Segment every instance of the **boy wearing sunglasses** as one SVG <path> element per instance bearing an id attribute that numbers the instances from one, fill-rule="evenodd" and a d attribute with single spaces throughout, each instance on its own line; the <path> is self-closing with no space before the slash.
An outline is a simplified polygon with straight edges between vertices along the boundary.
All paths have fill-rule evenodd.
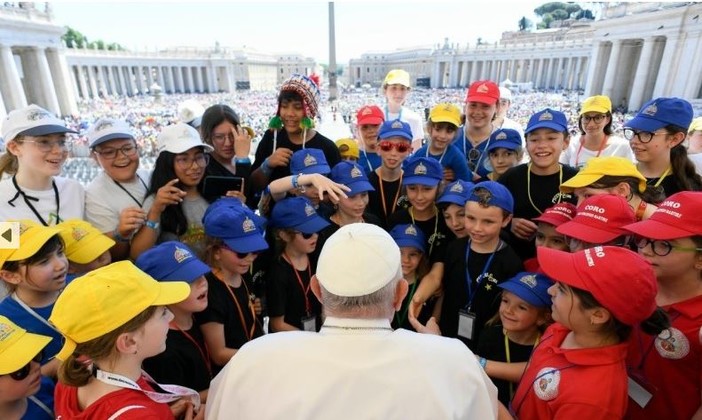
<path id="1" fill-rule="evenodd" d="M 381 158 L 381 165 L 369 175 L 369 180 L 375 191 L 369 192 L 369 198 L 368 211 L 379 217 L 381 221 L 381 227 L 388 229 L 388 221 L 391 215 L 399 210 L 407 207 L 406 195 L 402 187 L 402 179 L 403 175 L 402 164 L 411 152 L 412 132 L 409 124 L 399 120 L 392 120 L 382 123 L 378 136 L 379 140 L 377 151 Z"/>
<path id="2" fill-rule="evenodd" d="M 54 419 L 53 406 L 53 395 L 54 387 L 53 383 L 49 378 L 41 376 L 40 365 L 43 350 L 51 340 L 51 337 L 29 333 L 4 316 L 0 316 L 0 419 L 34 419 L 39 420 Z"/>

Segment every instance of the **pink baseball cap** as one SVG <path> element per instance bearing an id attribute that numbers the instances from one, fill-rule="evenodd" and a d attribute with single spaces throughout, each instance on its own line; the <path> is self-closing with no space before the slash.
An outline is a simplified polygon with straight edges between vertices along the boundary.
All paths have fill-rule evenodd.
<path id="1" fill-rule="evenodd" d="M 532 219 L 534 221 L 547 223 L 556 227 L 560 226 L 562 224 L 573 220 L 577 212 L 575 204 L 564 202 L 555 205 L 546 209 L 539 217 Z"/>
<path id="2" fill-rule="evenodd" d="M 551 279 L 588 292 L 618 320 L 627 325 L 634 326 L 649 318 L 656 309 L 657 282 L 653 268 L 645 259 L 629 249 L 611 246 L 599 246 L 572 253 L 541 247 L 537 249 L 538 261 L 543 272 Z"/>
<path id="3" fill-rule="evenodd" d="M 640 236 L 657 240 L 667 240 L 702 235 L 702 192 L 684 191 L 670 196 L 663 201 L 649 219 L 625 226 L 626 230 Z"/>
<path id="4" fill-rule="evenodd" d="M 573 220 L 562 224 L 555 229 L 559 233 L 592 244 L 603 244 L 611 241 L 622 235 L 626 235 L 630 233 L 623 227 L 636 221 L 635 214 L 624 197 L 610 194 L 599 194 L 587 198 L 581 203 Z"/>

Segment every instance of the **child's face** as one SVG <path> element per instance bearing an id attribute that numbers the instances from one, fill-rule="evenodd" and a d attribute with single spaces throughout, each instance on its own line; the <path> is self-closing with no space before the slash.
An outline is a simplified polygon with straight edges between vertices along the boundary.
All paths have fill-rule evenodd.
<path id="1" fill-rule="evenodd" d="M 338 205 L 339 211 L 342 212 L 349 217 L 354 218 L 360 219 L 363 215 L 368 204 L 369 199 L 368 192 L 362 192 L 355 195 L 345 198 L 341 196 Z"/>
<path id="2" fill-rule="evenodd" d="M 377 152 L 381 158 L 382 166 L 390 170 L 396 169 L 400 167 L 411 151 L 410 143 L 403 138 L 397 137 L 389 137 L 389 138 L 381 140 L 377 149 Z M 402 152 L 397 149 L 399 148 L 403 150 Z"/>
<path id="3" fill-rule="evenodd" d="M 412 247 L 400 247 L 401 255 L 401 266 L 403 275 L 408 282 L 412 282 L 415 281 L 414 276 L 419 265 L 421 261 L 423 254 L 419 249 Z"/>
<path id="4" fill-rule="evenodd" d="M 408 199 L 413 208 L 418 211 L 423 211 L 432 207 L 435 201 L 438 188 L 437 186 L 432 187 L 418 184 L 407 185 L 406 189 Z"/>
<path id="5" fill-rule="evenodd" d="M 19 289 L 26 289 L 30 291 L 41 293 L 45 293 L 58 291 L 65 287 L 68 268 L 68 262 L 62 248 L 51 253 L 45 258 L 38 262 L 28 266 L 20 267 L 20 273 L 24 274 L 17 287 Z"/>
<path id="6" fill-rule="evenodd" d="M 315 249 L 318 238 L 318 233 L 309 234 L 305 234 L 301 232 L 296 231 L 289 239 L 290 239 L 287 243 L 286 248 L 289 247 L 301 253 L 308 254 L 312 253 Z M 309 236 L 306 239 L 305 236 Z"/>
<path id="7" fill-rule="evenodd" d="M 236 126 L 227 120 L 225 120 L 215 127 L 210 134 L 210 142 L 214 149 L 213 154 L 217 155 L 222 161 L 229 161 L 235 156 L 234 141 L 234 137 L 233 133 Z"/>
<path id="8" fill-rule="evenodd" d="M 139 165 L 139 158 L 137 146 L 133 139 L 117 139 L 110 140 L 95 147 L 93 155 L 98 163 L 109 177 L 119 182 L 128 182 L 133 180 Z M 116 153 L 115 158 L 108 158 L 105 154 L 111 154 Z"/>
<path id="9" fill-rule="evenodd" d="M 475 129 L 479 129 L 484 128 L 492 124 L 492 120 L 496 113 L 497 109 L 497 105 L 490 105 L 478 102 L 467 102 L 465 106 L 466 124 Z"/>
<path id="10" fill-rule="evenodd" d="M 667 255 L 663 256 L 657 255 L 653 250 L 650 242 L 646 246 L 638 250 L 639 254 L 651 263 L 657 278 L 660 283 L 664 283 L 673 282 L 689 275 L 691 271 L 696 272 L 698 277 L 702 262 L 702 253 L 699 252 L 671 249 Z M 688 237 L 655 242 L 668 242 L 671 246 L 692 249 L 696 247 L 695 241 Z M 655 248 L 669 248 L 664 244 L 659 244 Z"/>
<path id="11" fill-rule="evenodd" d="M 365 145 L 365 149 L 369 151 L 374 151 L 376 147 L 377 143 L 378 135 L 380 127 L 380 124 L 364 124 L 359 126 L 359 131 L 361 139 Z"/>
<path id="12" fill-rule="evenodd" d="M 430 147 L 435 151 L 443 152 L 448 146 L 452 141 L 456 133 L 457 127 L 446 123 L 440 123 L 436 124 L 432 124 L 430 129 L 431 143 Z"/>
<path id="13" fill-rule="evenodd" d="M 208 298 L 207 294 L 208 290 L 208 284 L 205 277 L 201 276 L 190 284 L 190 293 L 187 299 L 174 305 L 175 306 L 185 311 L 192 313 L 200 312 L 206 309 L 208 302 Z"/>
<path id="14" fill-rule="evenodd" d="M 586 329 L 591 328 L 591 324 L 588 311 L 582 309 L 581 302 L 578 296 L 575 295 L 570 287 L 560 282 L 557 282 L 547 290 L 552 299 L 552 303 L 551 307 L 553 320 L 561 324 L 570 330 L 579 331 Z"/>
<path id="15" fill-rule="evenodd" d="M 14 379 L 8 374 L 0 375 L 0 403 L 10 402 L 19 400 L 35 394 L 39 391 L 41 384 L 40 379 L 41 381 L 40 363 L 33 360 L 29 362 L 29 374 L 23 379 L 18 381 Z"/>
<path id="16" fill-rule="evenodd" d="M 466 237 L 468 233 L 465 228 L 465 210 L 463 206 L 459 206 L 455 204 L 449 204 L 442 212 L 446 224 L 449 228 L 454 234 L 457 238 L 461 238 Z"/>
<path id="17" fill-rule="evenodd" d="M 81 264 L 73 262 L 69 262 L 69 272 L 73 274 L 84 274 L 96 269 L 107 265 L 111 263 L 111 255 L 109 250 L 102 253 L 99 257 L 94 260 L 90 262 L 85 264 Z"/>
<path id="18" fill-rule="evenodd" d="M 688 140 L 689 144 L 688 149 L 688 153 L 691 154 L 702 153 L 702 130 L 697 130 L 687 135 Z"/>
<path id="19" fill-rule="evenodd" d="M 65 134 L 50 134 L 43 136 L 25 136 L 19 141 L 13 141 L 8 143 L 8 148 L 17 158 L 20 166 L 29 169 L 36 175 L 48 177 L 56 176 L 61 173 L 62 166 L 68 156 L 68 148 Z"/>
<path id="20" fill-rule="evenodd" d="M 174 316 L 172 312 L 165 306 L 158 306 L 152 316 L 135 334 L 135 338 L 138 342 L 138 348 L 140 356 L 144 358 L 151 357 L 161 353 L 166 350 L 166 339 L 169 328 L 169 323 L 173 320 Z"/>
<path id="21" fill-rule="evenodd" d="M 225 246 L 221 246 L 215 253 L 215 259 L 219 262 L 220 268 L 234 274 L 242 275 L 248 272 L 252 264 L 258 255 L 254 253 L 250 253 L 241 256 L 235 251 Z"/>
<path id="22" fill-rule="evenodd" d="M 174 171 L 181 184 L 187 188 L 195 188 L 203 178 L 207 164 L 207 157 L 203 150 L 199 147 L 194 147 L 185 152 L 177 154 L 174 159 Z"/>
<path id="23" fill-rule="evenodd" d="M 385 86 L 385 94 L 388 102 L 397 105 L 402 105 L 406 99 L 409 92 L 409 88 L 403 85 L 399 84 L 394 84 Z"/>
<path id="24" fill-rule="evenodd" d="M 536 331 L 542 318 L 540 309 L 530 304 L 511 292 L 503 290 L 499 310 L 499 314 L 503 328 L 507 331 L 516 333 L 521 332 Z"/>
<path id="25" fill-rule="evenodd" d="M 279 111 L 283 124 L 284 129 L 290 134 L 296 134 L 302 131 L 300 124 L 305 115 L 303 101 L 295 100 L 290 101 L 281 101 Z"/>
<path id="26" fill-rule="evenodd" d="M 480 203 L 473 201 L 468 201 L 465 206 L 465 227 L 473 244 L 489 244 L 499 237 L 500 230 L 508 224 L 512 217 L 505 217 L 501 208 L 494 206 L 483 207 Z"/>
<path id="27" fill-rule="evenodd" d="M 682 140 L 682 135 L 670 135 L 662 128 L 654 132 L 650 141 L 646 143 L 641 142 L 637 134 L 630 142 L 630 146 L 635 155 L 636 161 L 645 163 L 658 161 L 660 159 L 665 158 L 670 156 L 670 150 Z"/>
<path id="28" fill-rule="evenodd" d="M 537 247 L 543 247 L 570 252 L 570 250 L 567 239 L 564 235 L 558 233 L 555 226 L 544 222 L 537 222 L 537 230 L 535 238 L 535 243 Z"/>
<path id="29" fill-rule="evenodd" d="M 580 188 L 575 188 L 573 192 L 577 199 L 577 204 L 579 207 L 583 200 L 596 195 L 607 194 L 612 194 L 616 193 L 616 189 L 612 188 L 605 189 L 601 188 L 584 187 Z"/>
<path id="30" fill-rule="evenodd" d="M 557 165 L 561 153 L 567 145 L 564 133 L 559 132 L 548 128 L 542 128 L 531 131 L 526 138 L 526 145 L 528 154 L 533 165 L 538 168 L 547 169 L 551 168 Z"/>
<path id="31" fill-rule="evenodd" d="M 493 150 L 489 152 L 489 156 L 490 162 L 493 168 L 493 172 L 498 176 L 500 176 L 506 172 L 509 169 L 515 166 L 519 163 L 518 158 L 516 151 L 503 148 L 499 148 Z"/>

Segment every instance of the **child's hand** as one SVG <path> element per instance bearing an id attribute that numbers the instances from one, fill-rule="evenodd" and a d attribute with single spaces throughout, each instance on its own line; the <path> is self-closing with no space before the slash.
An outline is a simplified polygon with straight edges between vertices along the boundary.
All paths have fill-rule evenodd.
<path id="1" fill-rule="evenodd" d="M 248 157 L 251 149 L 251 143 L 252 137 L 246 129 L 241 126 L 236 127 L 232 127 L 231 131 L 234 137 L 234 144 L 235 156 L 243 158 Z"/>
<path id="2" fill-rule="evenodd" d="M 253 307 L 254 311 L 257 316 L 261 315 L 262 311 L 262 306 L 261 299 L 259 298 L 255 298 L 252 302 Z"/>
<path id="3" fill-rule="evenodd" d="M 292 150 L 285 148 L 277 148 L 268 158 L 268 165 L 272 168 L 285 166 L 286 168 L 289 164 L 290 160 L 293 153 Z"/>
<path id="4" fill-rule="evenodd" d="M 455 176 L 455 172 L 450 168 L 444 168 L 443 171 L 443 179 L 448 182 L 452 182 L 456 179 Z"/>
<path id="5" fill-rule="evenodd" d="M 526 240 L 531 240 L 535 234 L 537 230 L 537 225 L 533 222 L 527 219 L 519 218 L 513 218 L 511 225 L 511 230 L 514 235 L 521 239 Z"/>
<path id="6" fill-rule="evenodd" d="M 155 196 L 153 206 L 160 214 L 167 206 L 179 204 L 187 193 L 175 186 L 179 182 L 179 178 L 175 178 L 159 188 Z"/>
<path id="7" fill-rule="evenodd" d="M 135 206 L 124 208 L 120 213 L 117 231 L 120 236 L 127 238 L 131 236 L 133 232 L 139 229 L 144 223 L 147 216 L 144 210 Z"/>
<path id="8" fill-rule="evenodd" d="M 441 335 L 441 332 L 439 326 L 434 317 L 432 317 L 427 321 L 426 325 L 421 324 L 416 318 L 409 318 L 409 321 L 412 326 L 417 332 L 426 334 Z"/>

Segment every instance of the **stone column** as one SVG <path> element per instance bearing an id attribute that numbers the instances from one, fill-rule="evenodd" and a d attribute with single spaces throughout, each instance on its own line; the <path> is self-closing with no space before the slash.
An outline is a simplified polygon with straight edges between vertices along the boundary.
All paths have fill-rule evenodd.
<path id="1" fill-rule="evenodd" d="M 2 95 L 2 92 L 0 92 L 0 120 L 5 118 L 6 114 L 7 116 L 7 111 L 5 107 Z"/>
<path id="2" fill-rule="evenodd" d="M 109 95 L 109 87 L 107 84 L 106 79 L 104 73 L 104 67 L 99 65 L 100 66 L 96 66 L 98 82 L 99 83 L 98 92 L 98 97 L 101 93 L 104 97 L 105 96 Z"/>
<path id="3" fill-rule="evenodd" d="M 128 96 L 134 96 L 134 83 L 132 75 L 130 66 L 122 66 L 121 71 L 123 77 L 125 89 Z"/>
<path id="4" fill-rule="evenodd" d="M 144 86 L 144 81 L 143 68 L 140 66 L 134 66 L 133 69 L 135 77 L 136 84 L 139 94 L 144 94 L 146 90 Z"/>
<path id="5" fill-rule="evenodd" d="M 29 96 L 36 100 L 37 104 L 58 115 L 61 115 L 61 110 L 58 101 L 54 84 L 47 59 L 45 53 L 45 49 L 37 47 L 29 47 L 24 54 L 27 86 L 31 93 Z"/>
<path id="6" fill-rule="evenodd" d="M 661 61 L 662 64 L 659 69 L 652 97 L 658 97 L 663 96 L 663 92 L 667 90 L 668 80 L 672 66 L 667 64 L 672 62 L 679 44 L 680 40 L 679 36 L 667 36 L 666 42 Z"/>
<path id="7" fill-rule="evenodd" d="M 176 91 L 180 93 L 185 93 L 185 88 L 184 83 L 183 72 L 182 67 L 178 66 L 173 68 L 174 76 L 175 74 L 176 86 Z"/>
<path id="8" fill-rule="evenodd" d="M 172 67 L 168 66 L 169 67 L 165 67 L 165 75 L 164 77 L 168 86 L 168 93 L 175 93 L 176 89 L 174 81 L 173 72 Z"/>
<path id="9" fill-rule="evenodd" d="M 116 80 L 114 76 L 114 66 L 110 66 L 106 68 L 108 79 L 111 88 L 110 90 L 110 94 L 113 95 L 118 95 L 120 94 L 119 89 L 116 83 Z"/>
<path id="10" fill-rule="evenodd" d="M 689 69 L 693 70 L 690 71 L 683 92 L 682 97 L 689 98 L 693 98 L 697 97 L 697 90 L 702 83 L 702 72 L 698 70 L 702 67 L 702 58 L 699 53 L 693 53 L 688 54 L 688 59 L 692 60 Z M 699 31 L 695 33 L 688 33 L 688 41 L 694 46 L 695 51 L 699 51 L 702 46 L 702 32 Z"/>
<path id="11" fill-rule="evenodd" d="M 75 93 L 75 86 L 70 75 L 70 71 L 65 56 L 64 51 L 58 49 L 50 48 L 46 50 L 46 55 L 55 86 L 58 100 L 61 111 L 61 115 L 71 115 L 78 114 L 78 110 Z"/>
<path id="12" fill-rule="evenodd" d="M 190 93 L 194 93 L 195 91 L 194 82 L 193 80 L 192 67 L 187 66 L 183 68 L 185 72 L 185 78 L 187 85 L 186 91 Z"/>
<path id="13" fill-rule="evenodd" d="M 536 76 L 534 80 L 534 88 L 541 88 L 542 84 L 543 73 L 543 69 L 545 61 L 545 59 L 537 59 L 536 62 L 537 67 L 536 72 Z"/>
<path id="14" fill-rule="evenodd" d="M 607 96 L 612 97 L 614 89 L 615 77 L 618 71 L 618 64 L 621 52 L 622 44 L 623 40 L 613 40 L 612 42 L 613 44 L 608 63 L 606 68 L 606 72 L 603 84 L 602 94 Z"/>
<path id="15" fill-rule="evenodd" d="M 119 81 L 120 87 L 120 93 L 125 96 L 128 96 L 130 91 L 129 90 L 124 67 L 118 65 L 115 69 Z"/>
<path id="16" fill-rule="evenodd" d="M 632 110 L 638 110 L 643 105 L 645 92 L 651 69 L 651 59 L 655 43 L 653 38 L 648 38 L 644 40 L 641 54 L 639 60 L 636 70 L 633 75 L 634 77 L 634 82 L 629 97 L 628 107 Z"/>
<path id="17" fill-rule="evenodd" d="M 7 109 L 12 110 L 27 106 L 27 100 L 18 71 L 15 65 L 15 61 L 10 46 L 1 45 L 0 48 L 0 69 L 3 69 L 0 73 L 0 92 L 4 98 Z"/>
<path id="18" fill-rule="evenodd" d="M 206 69 L 207 70 L 208 88 L 209 93 L 214 93 L 218 92 L 219 88 L 217 84 L 217 80 L 214 67 L 210 64 Z"/>
<path id="19" fill-rule="evenodd" d="M 95 66 L 91 65 L 90 65 L 86 67 L 86 68 L 88 76 L 88 81 L 90 88 L 92 97 L 96 98 L 99 97 L 98 84 L 96 79 Z"/>
<path id="20" fill-rule="evenodd" d="M 585 59 L 585 57 L 580 57 L 577 59 L 576 66 L 574 82 L 574 88 L 579 90 L 583 86 L 582 83 L 582 75 L 581 77 L 582 66 Z"/>
<path id="21" fill-rule="evenodd" d="M 552 57 L 548 59 L 548 63 L 546 69 L 546 78 L 544 81 L 543 87 L 549 90 L 552 86 L 552 81 L 551 83 L 552 78 L 554 63 L 555 59 Z"/>
<path id="22" fill-rule="evenodd" d="M 163 68 L 160 64 L 156 67 L 157 71 L 157 76 L 158 80 L 157 83 L 161 86 L 162 90 L 162 92 L 166 93 L 167 91 L 166 84 L 164 79 L 165 79 Z"/>
<path id="23" fill-rule="evenodd" d="M 146 87 L 150 94 L 151 92 L 151 87 L 154 83 L 153 73 L 152 75 L 153 68 L 152 66 L 149 66 L 145 67 L 146 74 L 146 78 L 147 85 Z"/>
<path id="24" fill-rule="evenodd" d="M 204 87 L 202 75 L 202 67 L 198 66 L 197 65 L 194 69 L 195 73 L 195 77 L 196 91 L 200 93 L 204 93 Z"/>

